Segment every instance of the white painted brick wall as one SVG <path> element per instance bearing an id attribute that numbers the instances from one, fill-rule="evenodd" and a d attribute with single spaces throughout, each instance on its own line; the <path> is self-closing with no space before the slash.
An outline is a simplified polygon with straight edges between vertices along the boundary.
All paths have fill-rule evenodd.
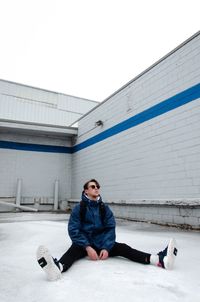
<path id="1" fill-rule="evenodd" d="M 100 106 L 89 114 L 79 122 L 79 142 L 80 142 L 100 132 L 101 128 L 97 127 L 93 129 L 96 121 L 100 119 L 104 121 L 104 126 L 103 130 L 108 128 L 156 104 L 195 84 L 199 83 L 200 65 L 200 48 L 199 46 L 200 40 L 199 36 L 174 53 L 141 77 Z"/>
<path id="2" fill-rule="evenodd" d="M 59 199 L 66 199 L 71 197 L 71 154 L 56 153 L 27 151 L 6 149 L 0 149 L 0 197 L 16 196 L 17 179 L 22 178 L 22 196 L 24 200 L 28 202 L 34 198 L 47 198 L 52 199 L 54 196 L 54 188 L 55 180 L 59 179 Z M 34 137 L 19 135 L 8 135 L 4 134 L 0 135 L 0 140 L 7 137 L 7 140 L 37 144 L 56 145 L 54 146 L 70 145 L 69 141 L 62 142 L 61 140 L 55 139 L 55 141 L 49 138 Z"/>
<path id="3" fill-rule="evenodd" d="M 102 194 L 105 199 L 112 201 L 123 200 L 150 199 L 198 198 L 200 194 L 200 168 L 198 163 L 200 151 L 200 125 L 199 121 L 200 111 L 200 100 L 198 99 L 137 126 L 120 133 L 105 140 L 73 154 L 72 165 L 72 198 L 79 198 L 83 183 L 87 180 L 94 177 L 98 179 L 102 186 Z M 79 134 L 77 143 L 83 142 L 87 139 L 131 117 L 200 82 L 200 36 L 197 36 L 139 78 L 120 91 L 79 121 Z M 104 127 L 94 127 L 95 122 L 100 119 L 104 122 Z"/>

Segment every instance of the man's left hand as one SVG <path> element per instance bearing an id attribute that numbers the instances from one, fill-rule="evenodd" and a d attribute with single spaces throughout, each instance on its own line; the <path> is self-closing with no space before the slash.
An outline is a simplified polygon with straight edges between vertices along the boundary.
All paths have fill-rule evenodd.
<path id="1" fill-rule="evenodd" d="M 101 250 L 99 257 L 100 260 L 103 260 L 107 259 L 109 255 L 107 250 L 103 249 L 104 250 Z"/>

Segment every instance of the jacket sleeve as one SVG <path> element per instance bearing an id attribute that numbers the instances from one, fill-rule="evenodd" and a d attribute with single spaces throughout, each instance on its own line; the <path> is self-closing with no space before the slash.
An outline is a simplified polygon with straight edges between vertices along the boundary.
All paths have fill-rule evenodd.
<path id="1" fill-rule="evenodd" d="M 71 239 L 73 243 L 83 247 L 90 245 L 90 244 L 86 235 L 81 230 L 80 211 L 80 205 L 77 205 L 73 210 L 70 216 L 69 222 L 68 225 L 68 232 Z"/>
<path id="2" fill-rule="evenodd" d="M 114 245 L 116 237 L 115 230 L 116 225 L 114 216 L 110 208 L 106 205 L 105 204 L 106 209 L 106 213 L 104 221 L 104 229 L 105 227 L 104 235 L 102 243 L 102 249 L 106 249 L 109 252 Z"/>

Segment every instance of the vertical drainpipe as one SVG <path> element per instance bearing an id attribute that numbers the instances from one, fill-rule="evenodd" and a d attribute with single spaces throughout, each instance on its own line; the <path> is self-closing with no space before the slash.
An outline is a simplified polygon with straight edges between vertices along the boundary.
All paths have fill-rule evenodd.
<path id="1" fill-rule="evenodd" d="M 17 185 L 16 200 L 16 205 L 19 206 L 20 206 L 21 200 L 21 191 L 22 183 L 22 179 L 18 178 L 20 179 L 17 179 Z"/>
<path id="2" fill-rule="evenodd" d="M 58 178 L 55 182 L 54 191 L 54 209 L 55 211 L 58 210 L 58 195 L 59 187 L 59 183 Z"/>

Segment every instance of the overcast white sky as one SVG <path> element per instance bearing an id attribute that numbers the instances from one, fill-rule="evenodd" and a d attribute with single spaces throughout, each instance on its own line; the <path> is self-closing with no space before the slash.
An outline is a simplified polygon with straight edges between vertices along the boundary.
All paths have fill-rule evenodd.
<path id="1" fill-rule="evenodd" d="M 103 100 L 126 83 L 199 30 L 199 24 L 200 0 L 194 0 L 84 0 L 0 0 L 0 78 L 55 91 L 100 101 Z"/>

